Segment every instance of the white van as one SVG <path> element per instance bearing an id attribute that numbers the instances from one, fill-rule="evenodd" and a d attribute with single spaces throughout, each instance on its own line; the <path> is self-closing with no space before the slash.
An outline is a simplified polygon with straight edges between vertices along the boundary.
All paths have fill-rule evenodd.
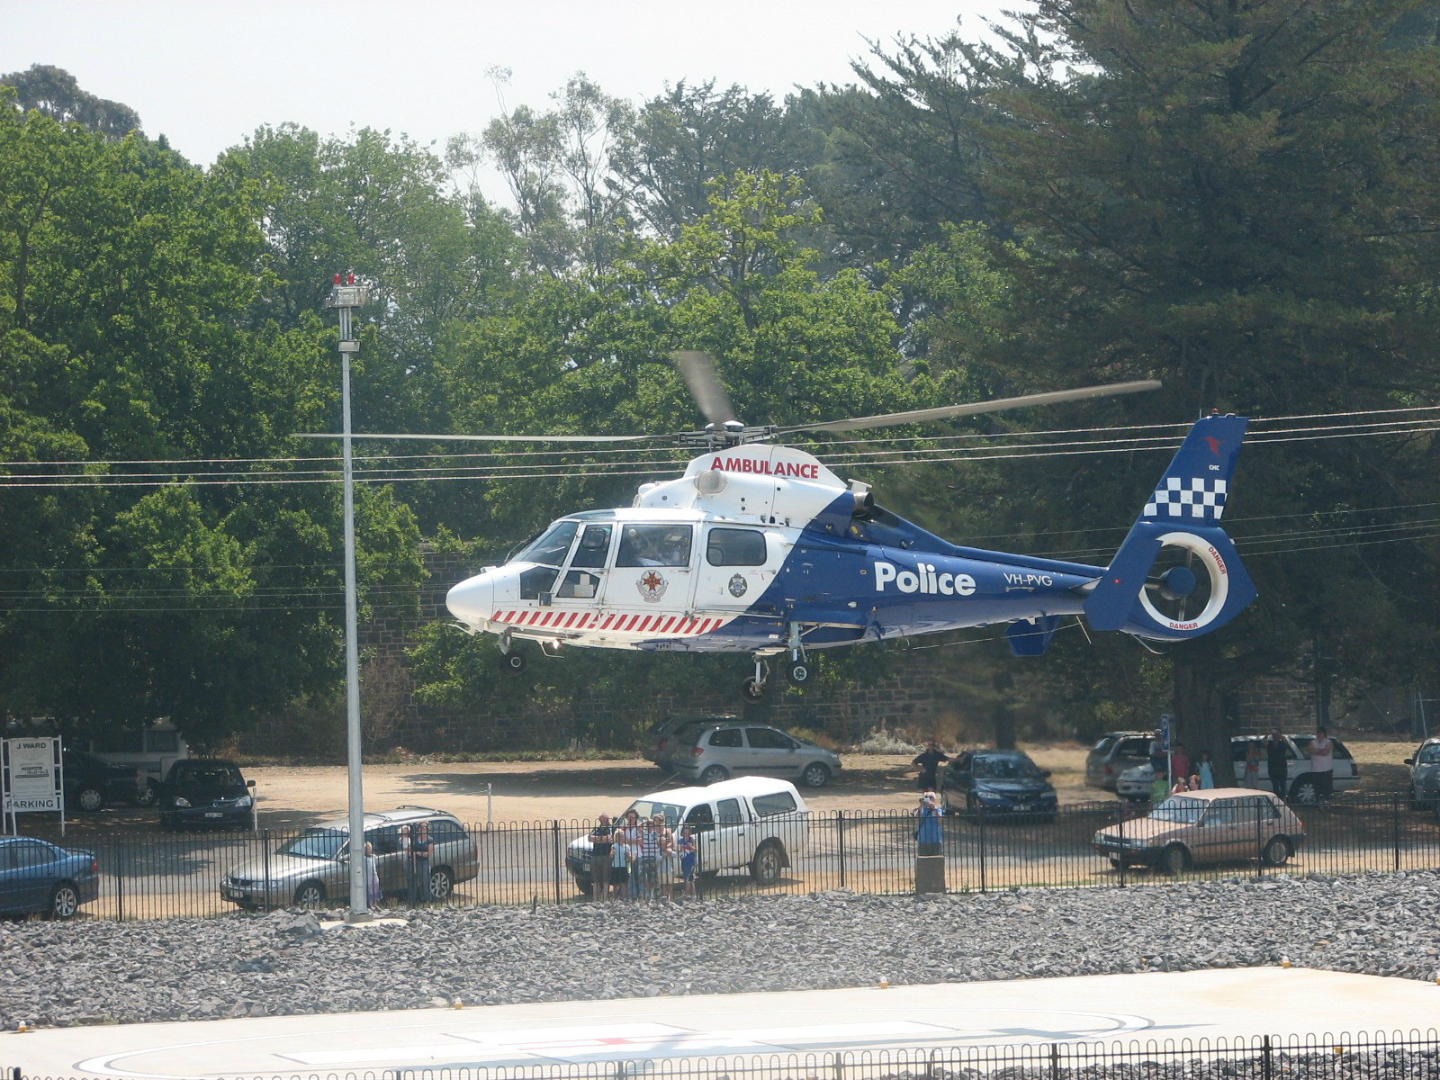
<path id="1" fill-rule="evenodd" d="M 114 763 L 131 766 L 143 774 L 148 787 L 142 793 L 139 805 L 150 805 L 154 803 L 159 784 L 176 761 L 188 759 L 190 754 L 188 745 L 175 727 L 167 721 L 158 721 L 140 730 L 117 730 L 88 739 L 83 747 L 95 756 Z"/>
<path id="2" fill-rule="evenodd" d="M 663 812 L 668 827 L 678 835 L 682 825 L 691 825 L 697 841 L 699 873 L 707 876 L 728 869 L 745 869 L 760 886 L 776 884 L 784 868 L 791 866 L 791 856 L 803 851 L 808 838 L 808 807 L 792 782 L 751 775 L 699 787 L 685 787 L 661 791 L 636 799 L 630 806 L 644 819 Z M 589 894 L 592 889 L 589 834 L 574 839 L 567 849 L 566 866 L 581 892 Z"/>

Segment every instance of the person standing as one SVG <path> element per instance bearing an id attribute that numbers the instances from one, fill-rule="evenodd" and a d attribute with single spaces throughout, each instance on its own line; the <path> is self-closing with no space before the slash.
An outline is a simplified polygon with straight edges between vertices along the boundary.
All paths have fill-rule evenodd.
<path id="1" fill-rule="evenodd" d="M 1183 743 L 1176 742 L 1171 757 L 1171 776 L 1176 779 L 1187 780 L 1192 773 L 1191 760 L 1186 751 Z"/>
<path id="2" fill-rule="evenodd" d="M 1328 737 L 1327 728 L 1319 727 L 1315 738 L 1310 745 L 1310 768 L 1317 798 L 1327 800 L 1333 795 L 1334 741 Z"/>
<path id="3" fill-rule="evenodd" d="M 1288 776 L 1288 750 L 1287 743 L 1278 728 L 1274 728 L 1266 741 L 1266 756 L 1269 779 L 1274 794 L 1283 800 L 1286 796 Z"/>
<path id="4" fill-rule="evenodd" d="M 405 877 L 405 887 L 404 892 L 407 902 L 416 890 L 413 879 L 413 865 L 410 854 L 412 842 L 411 828 L 408 824 L 400 826 L 397 847 Z"/>
<path id="5" fill-rule="evenodd" d="M 656 893 L 658 866 L 661 844 L 661 833 L 653 818 L 647 818 L 642 821 L 639 841 L 638 878 L 632 873 L 632 895 L 653 899 Z"/>
<path id="6" fill-rule="evenodd" d="M 919 766 L 920 771 L 917 780 L 918 789 L 922 792 L 930 792 L 937 788 L 937 771 L 940 764 L 950 762 L 948 756 L 939 749 L 937 741 L 932 739 L 927 742 L 925 750 L 911 761 L 911 766 Z"/>
<path id="7" fill-rule="evenodd" d="M 934 791 L 927 791 L 921 796 L 919 805 L 914 813 L 918 820 L 915 835 L 917 843 L 917 854 L 921 856 L 941 855 L 943 839 L 941 820 L 943 809 L 939 804 L 938 797 Z"/>
<path id="8" fill-rule="evenodd" d="M 673 886 L 678 873 L 678 858 L 673 831 L 669 828 L 663 813 L 657 812 L 653 818 L 659 837 L 659 852 L 657 868 L 658 881 L 661 895 L 666 901 L 673 901 Z"/>
<path id="9" fill-rule="evenodd" d="M 410 878 L 411 892 L 410 902 L 416 906 L 423 906 L 430 901 L 430 871 L 431 845 L 428 832 L 428 822 L 421 821 L 412 837 L 409 854 L 411 870 Z"/>
<path id="10" fill-rule="evenodd" d="M 1206 790 L 1213 789 L 1215 786 L 1212 756 L 1209 751 L 1201 751 L 1195 764 L 1194 769 L 1199 778 L 1199 785 L 1201 789 Z"/>
<path id="11" fill-rule="evenodd" d="M 374 850 L 373 843 L 366 841 L 364 849 L 367 889 L 367 907 L 373 909 L 381 903 L 382 893 L 378 871 L 378 865 Z"/>
<path id="12" fill-rule="evenodd" d="M 598 823 L 590 833 L 591 853 L 590 863 L 592 884 L 591 896 L 594 901 L 608 900 L 610 891 L 610 873 L 613 854 L 613 837 L 615 829 L 608 814 L 602 813 L 598 816 Z"/>
<path id="13" fill-rule="evenodd" d="M 684 884 L 684 896 L 694 899 L 695 895 L 695 881 L 698 858 L 698 850 L 692 827 L 688 824 L 683 826 L 678 844 L 681 872 Z"/>
<path id="14" fill-rule="evenodd" d="M 1258 789 L 1259 785 L 1260 743 L 1250 739 L 1247 744 L 1242 780 L 1243 786 L 1250 789 Z"/>

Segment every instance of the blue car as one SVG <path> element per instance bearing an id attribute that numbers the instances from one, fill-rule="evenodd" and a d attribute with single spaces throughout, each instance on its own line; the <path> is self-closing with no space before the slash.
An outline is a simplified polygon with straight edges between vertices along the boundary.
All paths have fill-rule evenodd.
<path id="1" fill-rule="evenodd" d="M 72 918 L 81 905 L 95 900 L 99 893 L 98 863 L 92 852 L 79 849 L 66 849 L 36 838 L 0 837 L 0 914 L 21 916 L 34 913 L 60 920 Z"/>
<path id="2" fill-rule="evenodd" d="M 963 808 L 966 812 L 1023 816 L 1030 820 L 1053 821 L 1059 800 L 1048 778 L 1050 772 L 1040 769 L 1024 752 L 1011 750 L 965 751 L 950 762 L 942 779 L 942 791 L 947 811 Z"/>

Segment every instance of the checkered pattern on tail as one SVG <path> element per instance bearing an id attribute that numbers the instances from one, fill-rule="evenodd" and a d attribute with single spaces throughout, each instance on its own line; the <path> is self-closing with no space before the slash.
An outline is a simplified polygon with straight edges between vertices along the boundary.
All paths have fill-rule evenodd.
<path id="1" fill-rule="evenodd" d="M 1168 477 L 1161 483 L 1143 509 L 1142 518 L 1183 518 L 1219 521 L 1222 516 L 1227 495 L 1227 480 L 1202 477 Z"/>

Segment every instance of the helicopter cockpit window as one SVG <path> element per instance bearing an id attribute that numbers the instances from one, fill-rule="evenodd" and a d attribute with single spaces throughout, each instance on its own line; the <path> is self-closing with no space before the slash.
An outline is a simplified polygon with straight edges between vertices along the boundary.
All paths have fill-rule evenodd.
<path id="1" fill-rule="evenodd" d="M 693 527 L 687 525 L 625 525 L 623 529 L 615 566 L 622 567 L 659 566 L 680 567 L 689 565 Z"/>
<path id="2" fill-rule="evenodd" d="M 541 595 L 552 591 L 559 571 L 551 567 L 541 566 L 534 566 L 523 571 L 520 576 L 520 592 L 522 600 L 534 600 L 539 599 Z"/>
<path id="3" fill-rule="evenodd" d="M 710 529 L 706 547 L 706 559 L 711 566 L 760 566 L 765 564 L 767 555 L 764 533 L 753 530 L 722 528 Z"/>
<path id="4" fill-rule="evenodd" d="M 563 565 L 579 526 L 577 522 L 568 520 L 555 523 L 538 538 L 514 556 L 510 561 L 517 562 L 531 562 L 556 567 Z"/>
<path id="5" fill-rule="evenodd" d="M 586 567 L 597 568 L 604 567 L 610 544 L 611 525 L 592 525 L 586 526 L 571 562 L 571 567 Z"/>

